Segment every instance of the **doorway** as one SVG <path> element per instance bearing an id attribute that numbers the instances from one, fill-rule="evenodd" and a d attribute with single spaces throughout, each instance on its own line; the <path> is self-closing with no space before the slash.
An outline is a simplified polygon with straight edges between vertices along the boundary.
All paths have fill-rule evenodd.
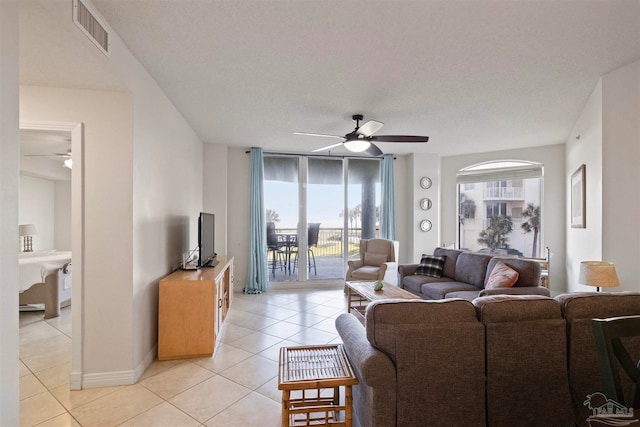
<path id="1" fill-rule="evenodd" d="M 71 222 L 70 230 L 71 234 L 70 241 L 72 256 L 73 274 L 71 314 L 72 318 L 72 363 L 70 375 L 70 390 L 78 390 L 82 389 L 82 376 L 83 368 L 82 364 L 83 308 L 81 303 L 83 299 L 84 267 L 83 263 L 84 255 L 84 193 L 83 174 L 84 156 L 84 132 L 82 123 L 68 122 L 20 122 L 20 130 L 47 133 L 64 134 L 69 136 L 72 156 L 71 179 L 71 206 L 70 210 Z"/>

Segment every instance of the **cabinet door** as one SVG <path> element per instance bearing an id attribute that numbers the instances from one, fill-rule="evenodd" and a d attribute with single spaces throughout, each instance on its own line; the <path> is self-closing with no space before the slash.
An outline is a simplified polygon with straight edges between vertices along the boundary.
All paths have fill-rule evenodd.
<path id="1" fill-rule="evenodd" d="M 223 280 L 216 280 L 216 300 L 214 309 L 215 311 L 215 323 L 214 328 L 216 340 L 218 339 L 218 335 L 223 323 L 225 313 L 224 312 L 224 287 Z"/>

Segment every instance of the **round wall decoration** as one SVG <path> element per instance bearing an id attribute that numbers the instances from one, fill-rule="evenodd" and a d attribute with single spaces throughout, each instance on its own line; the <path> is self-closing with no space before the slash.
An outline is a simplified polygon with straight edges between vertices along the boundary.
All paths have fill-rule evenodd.
<path id="1" fill-rule="evenodd" d="M 421 231 L 426 232 L 430 231 L 432 227 L 432 224 L 430 220 L 422 220 L 420 223 L 420 227 Z"/>
<path id="2" fill-rule="evenodd" d="M 429 189 L 432 185 L 432 180 L 428 177 L 422 177 L 420 180 L 420 186 L 424 189 Z"/>
<path id="3" fill-rule="evenodd" d="M 427 210 L 431 209 L 432 205 L 432 202 L 430 198 L 424 198 L 420 200 L 420 208 L 424 210 Z"/>

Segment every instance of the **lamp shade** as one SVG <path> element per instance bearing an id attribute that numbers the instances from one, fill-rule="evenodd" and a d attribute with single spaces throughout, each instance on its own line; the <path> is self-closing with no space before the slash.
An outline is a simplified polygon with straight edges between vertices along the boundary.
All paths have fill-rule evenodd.
<path id="1" fill-rule="evenodd" d="M 580 284 L 597 287 L 615 287 L 620 286 L 614 264 L 609 262 L 601 261 L 582 261 L 580 265 L 579 279 L 578 281 Z"/>
<path id="2" fill-rule="evenodd" d="M 368 149 L 371 145 L 371 144 L 368 140 L 360 138 L 356 139 L 353 139 L 345 141 L 344 145 L 349 151 L 356 152 L 362 152 Z"/>
<path id="3" fill-rule="evenodd" d="M 32 236 L 37 235 L 37 231 L 35 225 L 33 224 L 21 224 L 23 225 L 19 225 L 19 236 Z"/>

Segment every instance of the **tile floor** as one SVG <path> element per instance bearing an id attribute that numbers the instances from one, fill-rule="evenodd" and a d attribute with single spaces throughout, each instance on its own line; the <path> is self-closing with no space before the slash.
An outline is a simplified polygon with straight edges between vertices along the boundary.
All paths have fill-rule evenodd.
<path id="1" fill-rule="evenodd" d="M 273 290 L 259 295 L 236 294 L 221 333 L 220 344 L 213 358 L 154 362 L 135 385 L 69 391 L 69 376 L 71 365 L 71 317 L 69 308 L 63 309 L 60 318 L 44 320 L 42 312 L 24 312 L 20 314 L 20 418 L 22 427 L 113 426 L 141 427 L 148 426 L 268 427 L 280 425 L 281 393 L 277 388 L 278 355 L 280 346 L 319 344 L 341 342 L 334 326 L 334 319 L 345 310 L 345 298 L 341 283 L 334 288 L 314 290 L 304 289 Z"/>

